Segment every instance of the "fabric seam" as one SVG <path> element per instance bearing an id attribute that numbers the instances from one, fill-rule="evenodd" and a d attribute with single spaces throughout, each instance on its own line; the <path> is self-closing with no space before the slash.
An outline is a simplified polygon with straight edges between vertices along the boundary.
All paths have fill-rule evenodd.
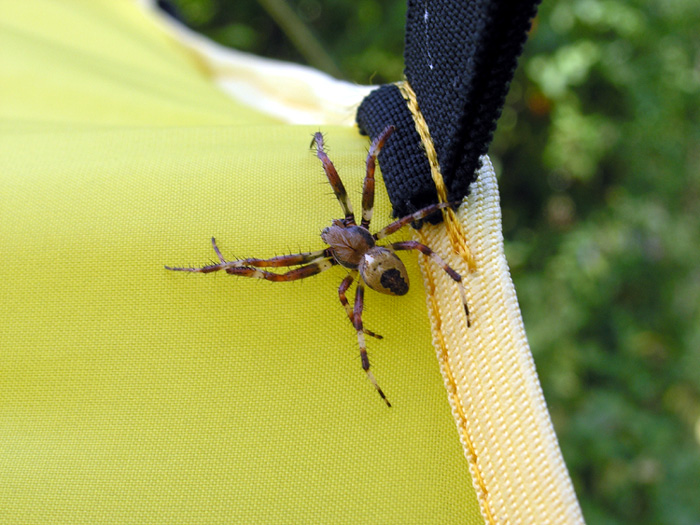
<path id="1" fill-rule="evenodd" d="M 457 425 L 465 446 L 468 460 L 476 477 L 474 481 L 478 486 L 477 496 L 481 501 L 481 507 L 489 524 L 496 524 L 489 502 L 489 493 L 478 465 L 477 453 L 469 435 L 466 425 L 467 420 L 464 408 L 457 393 L 457 385 L 450 364 L 448 349 L 442 333 L 442 322 L 436 296 L 436 288 L 431 271 L 425 272 L 429 286 L 427 292 L 431 305 L 437 338 L 439 359 L 445 372 L 450 389 L 448 393 L 458 414 Z M 408 81 L 405 80 L 396 84 L 405 100 L 413 118 L 416 130 L 420 137 L 431 168 L 431 174 L 440 202 L 447 202 L 447 190 L 440 168 L 437 153 L 427 124 L 420 110 L 416 96 Z M 474 257 L 466 242 L 466 234 L 452 207 L 442 208 L 443 219 L 450 243 L 454 252 L 464 260 L 470 272 L 476 269 Z M 417 234 L 422 243 L 426 244 L 425 235 L 418 229 Z"/>

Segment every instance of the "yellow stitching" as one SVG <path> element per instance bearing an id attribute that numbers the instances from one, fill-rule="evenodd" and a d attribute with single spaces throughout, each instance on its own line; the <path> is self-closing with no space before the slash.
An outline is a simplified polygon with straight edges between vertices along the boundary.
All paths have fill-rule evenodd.
<path id="1" fill-rule="evenodd" d="M 465 446 L 469 462 L 472 466 L 475 473 L 475 482 L 483 494 L 482 503 L 488 524 L 495 524 L 495 520 L 489 504 L 489 493 L 477 462 L 477 454 L 466 427 L 466 414 L 458 394 L 456 381 L 450 366 L 448 349 L 442 333 L 442 322 L 436 296 L 436 287 L 432 271 L 428 268 L 425 273 L 428 281 L 428 294 L 435 323 L 439 359 L 443 366 L 449 388 L 448 394 L 452 400 L 458 416 L 457 425 Z M 397 84 L 412 114 L 416 129 L 420 136 L 431 168 L 431 175 L 437 190 L 439 202 L 447 202 L 447 190 L 441 172 L 434 144 L 430 135 L 427 123 L 420 111 L 415 93 L 405 79 Z M 443 218 L 450 243 L 455 253 L 465 261 L 470 271 L 475 271 L 476 265 L 472 252 L 467 245 L 465 232 L 453 209 L 448 207 L 442 210 Z M 422 243 L 426 244 L 425 234 L 418 229 L 417 233 Z"/>
<path id="2" fill-rule="evenodd" d="M 449 387 L 448 393 L 459 416 L 457 424 L 459 432 L 465 444 L 469 463 L 473 466 L 477 484 L 482 492 L 483 498 L 482 502 L 488 523 L 492 525 L 496 524 L 489 502 L 489 493 L 477 462 L 477 454 L 468 432 L 466 425 L 467 418 L 458 393 L 456 381 L 452 372 L 448 356 L 448 349 L 442 333 L 442 322 L 436 296 L 436 287 L 432 271 L 428 266 L 425 273 L 428 283 L 428 294 L 435 321 L 435 334 L 437 334 L 437 342 L 439 359 L 446 374 Z M 417 234 L 423 244 L 427 243 L 424 233 L 418 229 Z"/>
<path id="3" fill-rule="evenodd" d="M 447 202 L 447 190 L 441 172 L 436 150 L 430 134 L 428 126 L 420 110 L 415 93 L 408 82 L 405 80 L 396 84 L 407 102 L 408 107 L 412 114 L 416 129 L 420 136 L 431 168 L 431 175 L 437 190 L 439 202 Z M 466 263 L 470 271 L 474 271 L 476 267 L 473 255 L 466 243 L 466 234 L 453 209 L 448 207 L 442 209 L 443 218 L 452 248 Z"/>

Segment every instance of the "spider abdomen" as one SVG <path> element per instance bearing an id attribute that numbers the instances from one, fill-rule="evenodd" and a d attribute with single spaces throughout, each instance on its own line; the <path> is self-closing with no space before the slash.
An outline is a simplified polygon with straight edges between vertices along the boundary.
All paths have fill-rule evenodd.
<path id="1" fill-rule="evenodd" d="M 409 287 L 409 280 L 406 269 L 402 261 L 389 249 L 379 246 L 375 246 L 366 252 L 359 264 L 359 268 L 360 276 L 367 285 L 374 290 L 385 294 L 401 296 L 407 294 Z"/>

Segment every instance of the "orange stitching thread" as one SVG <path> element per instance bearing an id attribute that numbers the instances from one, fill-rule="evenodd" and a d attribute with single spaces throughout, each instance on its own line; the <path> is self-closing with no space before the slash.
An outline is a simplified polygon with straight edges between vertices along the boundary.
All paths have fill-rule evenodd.
<path id="1" fill-rule="evenodd" d="M 437 190 L 439 202 L 447 202 L 447 190 L 441 172 L 436 150 L 430 134 L 428 126 L 420 110 L 415 93 L 408 82 L 408 80 L 396 83 L 406 101 L 408 107 L 412 114 L 416 129 L 421 138 L 431 169 L 431 175 Z M 443 218 L 453 250 L 465 261 L 470 271 L 474 271 L 476 267 L 474 257 L 466 243 L 466 236 L 463 228 L 452 208 L 442 208 Z"/>
<path id="2" fill-rule="evenodd" d="M 495 520 L 489 504 L 489 493 L 477 463 L 477 454 L 468 432 L 466 425 L 467 417 L 458 395 L 456 382 L 450 366 L 448 350 L 442 331 L 442 322 L 436 296 L 436 287 L 433 274 L 430 268 L 426 268 L 428 287 L 427 293 L 434 316 L 439 359 L 445 372 L 448 385 L 448 393 L 458 414 L 458 428 L 466 448 L 469 463 L 473 466 L 476 477 L 475 481 L 482 492 L 484 498 L 482 502 L 488 523 L 495 524 Z M 397 84 L 412 114 L 416 129 L 419 134 L 431 167 L 431 173 L 440 202 L 447 202 L 447 190 L 441 173 L 436 150 L 429 132 L 428 126 L 419 108 L 415 93 L 406 80 Z M 466 243 L 466 235 L 461 223 L 452 208 L 444 208 L 442 211 L 447 233 L 454 252 L 465 261 L 470 271 L 474 271 L 476 267 L 474 257 Z M 422 243 L 426 244 L 425 234 L 419 229 L 417 233 Z"/>
<path id="3" fill-rule="evenodd" d="M 457 386 L 449 363 L 447 346 L 442 333 L 442 322 L 436 296 L 436 287 L 432 270 L 428 266 L 425 273 L 428 283 L 428 288 L 427 292 L 435 319 L 439 359 L 447 376 L 447 382 L 449 386 L 448 394 L 452 400 L 459 416 L 458 429 L 467 449 L 468 461 L 474 468 L 476 475 L 476 482 L 484 495 L 483 500 L 484 508 L 488 522 L 493 525 L 496 523 L 489 505 L 489 493 L 477 463 L 477 454 L 466 427 L 467 418 L 459 397 L 457 393 Z M 422 230 L 416 230 L 421 242 L 426 244 L 427 240 Z"/>

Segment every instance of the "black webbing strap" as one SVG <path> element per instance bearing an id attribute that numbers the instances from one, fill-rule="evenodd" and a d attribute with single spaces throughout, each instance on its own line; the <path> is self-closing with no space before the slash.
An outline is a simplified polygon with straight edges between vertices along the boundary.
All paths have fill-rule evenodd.
<path id="1" fill-rule="evenodd" d="M 479 157 L 487 151 L 533 17 L 540 0 L 408 0 L 405 46 L 405 76 L 416 95 L 417 101 L 435 145 L 449 200 L 457 200 L 466 195 L 479 167 Z M 388 125 L 394 125 L 397 129 L 380 153 L 379 160 L 395 217 L 404 216 L 438 201 L 435 186 L 411 113 L 398 87 L 394 85 L 385 85 L 374 91 L 363 101 L 357 112 L 357 121 L 361 131 L 373 139 Z"/>

